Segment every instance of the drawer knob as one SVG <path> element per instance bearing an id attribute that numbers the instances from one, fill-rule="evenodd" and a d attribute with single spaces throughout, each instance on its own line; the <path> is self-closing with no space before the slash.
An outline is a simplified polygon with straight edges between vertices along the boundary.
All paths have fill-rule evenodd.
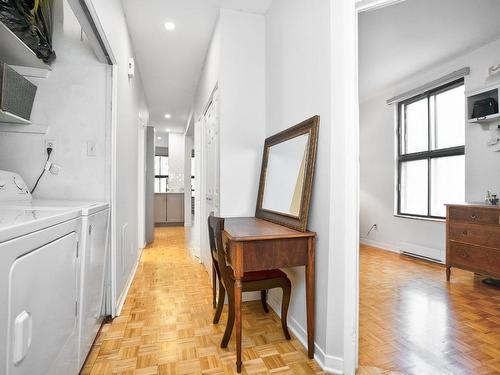
<path id="1" fill-rule="evenodd" d="M 468 235 L 468 231 L 466 230 L 465 229 L 462 233 L 463 236 L 467 236 Z"/>
<path id="2" fill-rule="evenodd" d="M 478 220 L 479 216 L 475 214 L 472 214 L 471 217 L 472 220 Z"/>
<path id="3" fill-rule="evenodd" d="M 468 256 L 467 252 L 464 250 L 463 250 L 461 255 L 463 258 L 467 258 Z"/>

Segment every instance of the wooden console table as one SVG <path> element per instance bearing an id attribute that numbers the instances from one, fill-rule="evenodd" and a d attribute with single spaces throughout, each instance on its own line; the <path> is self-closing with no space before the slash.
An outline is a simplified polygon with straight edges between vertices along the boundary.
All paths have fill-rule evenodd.
<path id="1" fill-rule="evenodd" d="M 307 315 L 308 357 L 313 358 L 314 350 L 315 302 L 315 242 L 316 234 L 312 232 L 301 232 L 257 218 L 225 218 L 223 239 L 227 254 L 227 261 L 233 270 L 235 279 L 235 320 L 237 359 L 236 363 L 238 372 L 241 372 L 242 363 L 241 358 L 242 323 L 241 319 L 242 287 L 241 280 L 245 272 L 302 266 L 306 266 L 306 293 Z"/>

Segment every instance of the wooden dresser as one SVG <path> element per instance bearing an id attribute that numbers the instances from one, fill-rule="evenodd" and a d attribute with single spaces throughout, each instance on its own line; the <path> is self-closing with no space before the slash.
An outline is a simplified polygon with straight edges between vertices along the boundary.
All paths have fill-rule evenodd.
<path id="1" fill-rule="evenodd" d="M 447 210 L 446 233 L 447 233 L 446 256 L 446 272 L 447 280 L 450 281 L 451 267 L 455 267 L 496 278 L 500 278 L 500 207 L 496 206 L 465 204 L 460 205 L 448 205 Z"/>

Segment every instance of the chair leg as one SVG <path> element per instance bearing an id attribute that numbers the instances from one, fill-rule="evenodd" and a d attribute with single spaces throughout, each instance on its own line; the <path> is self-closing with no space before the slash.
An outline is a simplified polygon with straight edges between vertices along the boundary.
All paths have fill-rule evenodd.
<path id="1" fill-rule="evenodd" d="M 228 294 L 229 303 L 228 318 L 227 323 L 225 331 L 223 338 L 221 342 L 221 348 L 227 348 L 232 332 L 234 325 L 235 319 L 235 315 L 234 296 L 229 293 Z"/>
<path id="2" fill-rule="evenodd" d="M 225 289 L 220 279 L 219 280 L 219 287 L 218 285 L 219 291 L 219 295 L 217 304 L 217 308 L 214 316 L 213 323 L 214 324 L 218 324 L 222 313 L 225 300 Z"/>
<path id="3" fill-rule="evenodd" d="M 216 270 L 215 264 L 213 262 L 212 267 L 212 280 L 213 298 L 213 308 L 216 308 Z"/>
<path id="4" fill-rule="evenodd" d="M 267 290 L 261 290 L 261 300 L 263 308 L 265 312 L 265 313 L 269 313 L 269 309 L 267 303 Z"/>
<path id="5" fill-rule="evenodd" d="M 287 322 L 287 318 L 288 310 L 291 294 L 291 284 L 289 279 L 286 279 L 282 287 L 283 295 L 282 299 L 281 316 L 282 329 L 287 340 L 291 340 L 291 337 L 288 330 Z"/>

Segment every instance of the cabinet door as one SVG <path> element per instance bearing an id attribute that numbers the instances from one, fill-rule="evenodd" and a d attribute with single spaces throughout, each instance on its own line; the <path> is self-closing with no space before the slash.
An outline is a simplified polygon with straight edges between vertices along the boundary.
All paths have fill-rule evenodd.
<path id="1" fill-rule="evenodd" d="M 155 194 L 154 202 L 155 222 L 156 223 L 163 223 L 167 222 L 167 195 L 165 194 Z"/>
<path id="2" fill-rule="evenodd" d="M 167 223 L 184 223 L 184 194 L 167 194 Z"/>

